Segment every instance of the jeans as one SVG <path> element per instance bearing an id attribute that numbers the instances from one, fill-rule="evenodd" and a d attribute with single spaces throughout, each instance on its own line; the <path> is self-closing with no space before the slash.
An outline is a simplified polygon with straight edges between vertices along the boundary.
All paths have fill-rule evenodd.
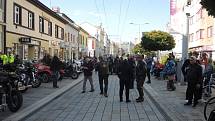
<path id="1" fill-rule="evenodd" d="M 107 94 L 108 84 L 108 75 L 104 76 L 99 75 L 101 76 L 99 76 L 99 81 L 101 93 L 103 93 L 103 90 L 104 90 L 104 93 Z M 103 84 L 104 82 L 104 87 L 105 85 L 104 89 L 103 88 Z"/>
<path id="2" fill-rule="evenodd" d="M 94 89 L 93 83 L 92 76 L 84 76 L 83 85 L 83 91 L 86 91 L 86 83 L 88 79 L 89 81 L 91 86 L 91 90 L 95 90 Z"/>

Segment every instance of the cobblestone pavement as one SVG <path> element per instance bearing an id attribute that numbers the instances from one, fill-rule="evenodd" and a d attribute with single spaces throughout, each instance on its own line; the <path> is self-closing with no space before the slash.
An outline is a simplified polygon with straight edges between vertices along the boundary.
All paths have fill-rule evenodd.
<path id="1" fill-rule="evenodd" d="M 178 84 L 176 84 L 176 91 L 167 91 L 166 88 L 166 81 L 164 80 L 158 80 L 154 78 L 153 78 L 151 84 L 145 84 L 145 87 L 151 87 L 156 94 L 152 97 L 164 108 L 163 110 L 170 116 L 173 121 L 205 121 L 203 115 L 204 103 L 200 101 L 200 103 L 194 108 L 191 106 L 184 106 L 185 100 L 185 94 L 187 86 L 182 86 Z M 149 93 L 151 93 L 150 91 Z"/>
<path id="2" fill-rule="evenodd" d="M 26 121 L 165 121 L 165 118 L 161 114 L 156 107 L 148 97 L 149 96 L 145 95 L 145 101 L 142 103 L 136 103 L 135 100 L 138 97 L 136 89 L 130 90 L 130 96 L 131 102 L 129 103 L 119 101 L 119 81 L 117 76 L 109 76 L 109 83 L 108 98 L 105 97 L 99 94 L 99 89 L 98 78 L 94 75 L 95 92 L 87 92 L 83 94 L 81 93 L 82 89 L 82 83 L 77 85 L 61 96 L 41 109 L 34 114 L 27 118 Z M 88 81 L 87 86 L 88 91 L 90 90 L 89 83 Z"/>
<path id="3" fill-rule="evenodd" d="M 70 84 L 70 83 L 75 80 L 73 80 L 69 78 L 67 78 L 63 79 L 64 80 L 58 82 L 58 84 L 60 88 L 56 89 L 52 87 L 52 82 L 46 83 L 42 83 L 40 87 L 38 88 L 32 88 L 28 89 L 24 94 L 23 92 L 23 104 L 21 108 L 18 112 L 29 106 L 45 97 L 58 90 L 62 88 L 68 84 Z M 8 117 L 13 114 L 15 113 L 13 113 L 8 110 L 5 112 L 0 112 L 0 121 Z M 79 75 L 81 76 L 83 75 Z M 80 78 L 82 77 L 78 77 Z"/>

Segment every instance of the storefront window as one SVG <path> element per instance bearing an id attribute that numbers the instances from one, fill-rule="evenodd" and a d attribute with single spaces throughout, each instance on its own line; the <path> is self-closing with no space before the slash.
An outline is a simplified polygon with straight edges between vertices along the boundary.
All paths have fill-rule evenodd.
<path id="1" fill-rule="evenodd" d="M 3 51 L 3 46 L 4 42 L 3 35 L 3 28 L 0 24 L 0 51 L 4 52 Z"/>

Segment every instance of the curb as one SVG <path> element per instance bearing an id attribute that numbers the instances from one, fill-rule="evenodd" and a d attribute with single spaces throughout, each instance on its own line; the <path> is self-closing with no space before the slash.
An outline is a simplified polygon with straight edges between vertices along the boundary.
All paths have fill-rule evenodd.
<path id="1" fill-rule="evenodd" d="M 37 111 L 44 106 L 50 102 L 57 98 L 64 93 L 75 86 L 82 82 L 83 78 L 81 76 L 80 79 L 74 80 L 71 84 L 67 85 L 55 92 L 36 102 L 30 106 L 29 106 L 25 108 L 19 112 L 15 113 L 7 118 L 2 121 L 21 121 L 25 119 L 32 114 Z"/>
<path id="2" fill-rule="evenodd" d="M 158 102 L 162 102 L 160 101 L 164 99 L 160 96 L 159 95 L 150 85 L 146 84 L 144 86 L 144 90 L 147 94 L 148 96 L 155 105 L 161 114 L 162 114 L 166 121 L 175 121 L 179 120 L 174 116 L 174 114 L 169 111 L 168 110 L 165 106 Z"/>

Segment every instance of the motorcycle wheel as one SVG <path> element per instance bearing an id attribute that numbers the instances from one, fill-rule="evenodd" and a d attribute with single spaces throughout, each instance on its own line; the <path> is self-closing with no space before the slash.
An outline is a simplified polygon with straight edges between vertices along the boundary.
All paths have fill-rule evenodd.
<path id="1" fill-rule="evenodd" d="M 73 79 L 77 79 L 79 76 L 78 72 L 74 71 L 76 72 L 72 72 L 71 75 L 72 80 Z"/>
<path id="2" fill-rule="evenodd" d="M 13 91 L 10 93 L 12 94 L 7 97 L 7 101 L 8 107 L 11 112 L 15 112 L 19 110 L 21 107 L 23 103 L 23 98 L 22 94 L 18 91 Z"/>
<path id="3" fill-rule="evenodd" d="M 48 83 L 50 78 L 49 79 L 49 75 L 45 73 L 42 73 L 39 77 L 40 81 L 42 81 L 44 83 Z"/>
<path id="4" fill-rule="evenodd" d="M 41 80 L 40 80 L 36 78 L 35 81 L 32 81 L 32 87 L 34 88 L 38 88 L 41 84 Z"/>

